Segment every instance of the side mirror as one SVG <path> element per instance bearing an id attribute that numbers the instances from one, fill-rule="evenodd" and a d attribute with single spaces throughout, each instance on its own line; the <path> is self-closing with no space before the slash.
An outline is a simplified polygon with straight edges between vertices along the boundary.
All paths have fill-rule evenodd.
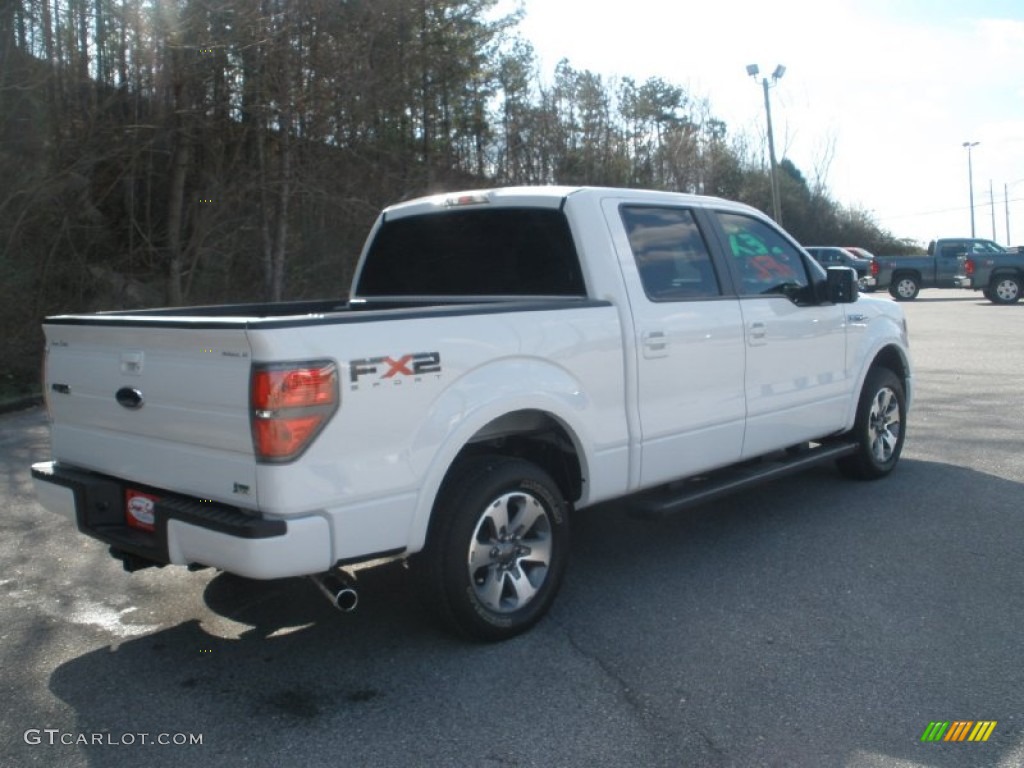
<path id="1" fill-rule="evenodd" d="M 833 304 L 852 303 L 858 299 L 857 274 L 853 268 L 844 266 L 836 266 L 827 268 L 826 299 Z"/>

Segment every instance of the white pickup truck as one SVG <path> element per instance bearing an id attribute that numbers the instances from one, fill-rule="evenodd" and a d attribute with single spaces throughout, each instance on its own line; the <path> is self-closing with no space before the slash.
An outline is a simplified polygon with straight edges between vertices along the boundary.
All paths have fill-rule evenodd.
<path id="1" fill-rule="evenodd" d="M 526 630 L 543 616 L 555 598 L 567 561 L 571 515 L 609 499 L 660 515 L 824 461 L 835 461 L 842 474 L 872 480 L 889 474 L 901 454 L 912 381 L 905 319 L 895 302 L 858 296 L 853 269 L 823 269 L 767 217 L 749 207 L 715 198 L 623 189 L 538 187 L 447 194 L 393 205 L 378 216 L 357 266 L 349 300 L 126 311 L 47 317 L 45 386 L 52 427 L 52 460 L 31 467 L 41 504 L 75 520 L 80 531 L 106 543 L 128 571 L 151 565 L 209 566 L 259 580 L 310 574 L 340 608 L 355 605 L 354 586 L 339 579 L 349 565 L 410 556 L 447 625 L 471 637 L 500 640 Z"/>

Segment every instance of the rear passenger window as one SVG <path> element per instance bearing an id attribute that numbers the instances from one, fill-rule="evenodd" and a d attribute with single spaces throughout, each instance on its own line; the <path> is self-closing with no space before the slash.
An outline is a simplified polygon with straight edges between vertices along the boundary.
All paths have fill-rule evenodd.
<path id="1" fill-rule="evenodd" d="M 721 295 L 720 285 L 712 264 L 708 248 L 691 211 L 687 209 L 638 206 L 624 206 L 620 211 L 645 293 L 652 301 L 668 301 L 716 297 Z"/>
<path id="2" fill-rule="evenodd" d="M 728 212 L 715 212 L 728 240 L 739 280 L 740 294 L 748 296 L 778 294 L 787 296 L 799 303 L 810 298 L 810 283 L 804 263 L 796 247 L 771 226 L 759 219 L 750 216 Z"/>

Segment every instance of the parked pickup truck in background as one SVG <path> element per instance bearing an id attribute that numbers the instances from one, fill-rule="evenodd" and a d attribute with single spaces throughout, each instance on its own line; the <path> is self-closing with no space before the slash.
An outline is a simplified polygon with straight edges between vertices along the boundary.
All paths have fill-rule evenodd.
<path id="1" fill-rule="evenodd" d="M 968 253 L 965 264 L 965 275 L 964 286 L 983 291 L 984 296 L 995 304 L 1012 304 L 1019 301 L 1024 280 L 1024 248 L 1018 247 L 1006 249 L 988 241 L 978 241 L 980 246 Z"/>
<path id="2" fill-rule="evenodd" d="M 858 295 L 851 268 L 822 269 L 776 224 L 753 208 L 714 198 L 633 190 L 543 187 L 468 192 L 425 198 L 388 207 L 373 226 L 356 269 L 349 299 L 47 317 L 45 385 L 52 430 L 52 459 L 31 468 L 42 505 L 74 519 L 80 531 L 106 544 L 128 571 L 152 565 L 210 566 L 257 580 L 310 575 L 338 607 L 353 608 L 357 595 L 344 566 L 408 557 L 427 594 L 449 626 L 468 636 L 496 641 L 523 632 L 543 616 L 556 596 L 567 561 L 571 516 L 612 499 L 650 514 L 664 514 L 828 460 L 852 478 L 877 479 L 893 471 L 902 451 L 912 380 L 905 319 L 899 305 Z"/>
<path id="3" fill-rule="evenodd" d="M 874 259 L 878 269 L 875 274 L 878 287 L 887 287 L 891 296 L 898 301 L 915 300 L 921 288 L 952 288 L 961 287 L 964 274 L 965 254 L 976 244 L 990 242 L 967 238 L 945 238 L 931 241 L 927 250 L 927 255 L 879 256 Z"/>

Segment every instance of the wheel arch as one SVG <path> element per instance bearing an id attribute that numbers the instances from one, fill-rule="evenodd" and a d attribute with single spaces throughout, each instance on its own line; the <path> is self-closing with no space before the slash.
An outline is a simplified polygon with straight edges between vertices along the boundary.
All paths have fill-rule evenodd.
<path id="1" fill-rule="evenodd" d="M 916 280 L 919 285 L 922 279 L 922 275 L 920 271 L 914 268 L 905 267 L 901 267 L 893 270 L 891 282 L 895 282 L 904 277 L 910 277 Z"/>
<path id="2" fill-rule="evenodd" d="M 1024 270 L 1017 267 L 1009 266 L 1001 266 L 993 269 L 990 275 L 989 281 L 989 285 L 998 278 L 1007 277 L 1012 277 L 1020 280 L 1024 280 Z"/>
<path id="3" fill-rule="evenodd" d="M 557 484 L 564 498 L 571 503 L 578 500 L 583 492 L 583 469 L 578 441 L 570 428 L 560 419 L 549 412 L 536 409 L 526 409 L 507 413 L 491 421 L 475 433 L 457 453 L 451 464 L 453 466 L 466 457 L 474 455 L 496 455 L 525 459 L 545 470 Z"/>
<path id="4" fill-rule="evenodd" d="M 590 445 L 582 418 L 574 411 L 580 404 L 554 393 L 543 393 L 495 402 L 468 415 L 448 433 L 425 473 L 419 490 L 406 548 L 409 553 L 416 553 L 425 545 L 435 502 L 445 481 L 463 458 L 475 455 L 495 455 L 521 458 L 530 461 L 545 470 L 554 480 L 569 506 L 585 495 L 590 460 L 586 446 Z"/>
<path id="5" fill-rule="evenodd" d="M 905 389 L 910 375 L 910 364 L 904 352 L 898 346 L 891 344 L 884 347 L 877 352 L 868 368 L 881 367 L 890 369 L 899 378 Z"/>
<path id="6" fill-rule="evenodd" d="M 987 286 L 990 290 L 994 288 L 999 280 L 1006 278 L 1013 278 L 1024 288 L 1024 271 L 1015 267 L 999 267 L 994 269 L 990 275 Z"/>
<path id="7" fill-rule="evenodd" d="M 880 348 L 868 357 L 869 361 L 860 372 L 854 396 L 847 417 L 847 429 L 852 428 L 856 418 L 857 407 L 861 394 L 870 371 L 876 368 L 885 368 L 891 370 L 899 380 L 903 387 L 906 406 L 909 412 L 912 398 L 911 365 L 905 350 L 895 343 L 889 343 Z"/>

